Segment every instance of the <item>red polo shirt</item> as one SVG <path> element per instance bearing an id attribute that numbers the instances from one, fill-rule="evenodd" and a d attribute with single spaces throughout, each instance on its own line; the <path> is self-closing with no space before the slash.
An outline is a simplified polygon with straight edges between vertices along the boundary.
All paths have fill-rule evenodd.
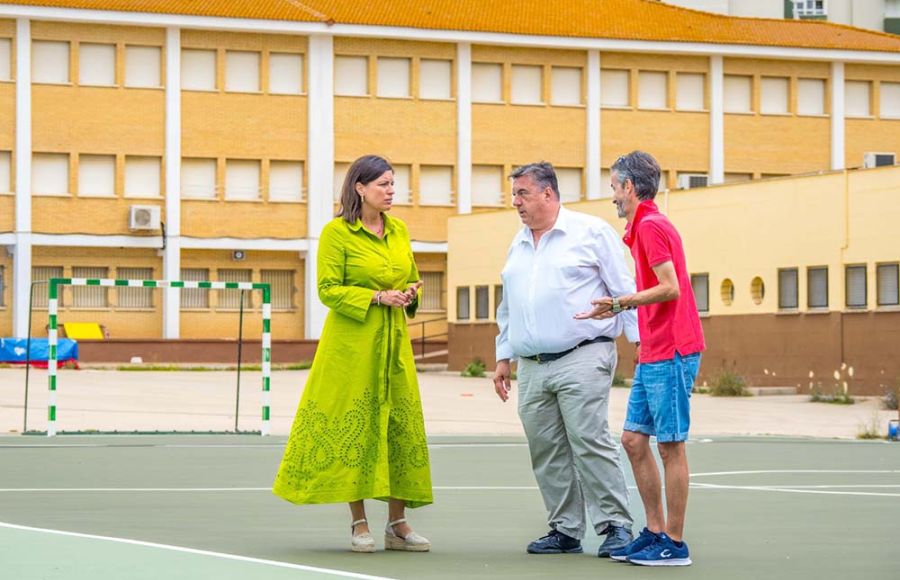
<path id="1" fill-rule="evenodd" d="M 687 268 L 682 241 L 676 229 L 666 216 L 662 215 L 652 200 L 640 202 L 633 220 L 626 228 L 624 241 L 630 249 L 636 265 L 636 290 L 641 291 L 658 285 L 658 280 L 652 268 L 667 261 L 673 261 L 681 295 L 675 300 L 640 306 L 638 310 L 638 323 L 641 341 L 640 363 L 649 363 L 674 358 L 676 351 L 683 356 L 703 351 L 705 347 L 703 333 Z"/>

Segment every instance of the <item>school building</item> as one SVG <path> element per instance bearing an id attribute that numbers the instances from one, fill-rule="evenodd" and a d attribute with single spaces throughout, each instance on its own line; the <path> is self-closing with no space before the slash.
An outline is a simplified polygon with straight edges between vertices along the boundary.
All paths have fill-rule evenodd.
<path id="1" fill-rule="evenodd" d="M 457 0 L 206 2 L 183 0 L 19 0 L 0 5 L 0 336 L 26 336 L 32 284 L 53 276 L 269 282 L 273 289 L 273 339 L 313 348 L 327 312 L 316 296 L 315 267 L 319 231 L 334 214 L 334 196 L 350 162 L 362 154 L 379 153 L 395 164 L 397 187 L 393 214 L 407 222 L 426 289 L 420 320 L 436 319 L 424 334 L 452 333 L 456 288 L 448 280 L 448 221 L 457 216 L 495 211 L 509 205 L 508 173 L 519 164 L 544 158 L 558 166 L 566 204 L 606 197 L 609 166 L 619 154 L 638 148 L 651 150 L 661 162 L 669 191 L 741 181 L 750 203 L 765 178 L 895 164 L 900 141 L 900 37 L 821 21 L 741 18 L 700 12 L 649 0 L 494 1 Z M 239 312 L 245 311 L 244 337 L 259 338 L 260 296 L 224 291 L 86 287 L 64 290 L 59 320 L 103 323 L 111 341 L 180 342 L 179 354 L 204 340 L 236 337 Z M 31 331 L 45 336 L 46 297 L 37 283 Z"/>

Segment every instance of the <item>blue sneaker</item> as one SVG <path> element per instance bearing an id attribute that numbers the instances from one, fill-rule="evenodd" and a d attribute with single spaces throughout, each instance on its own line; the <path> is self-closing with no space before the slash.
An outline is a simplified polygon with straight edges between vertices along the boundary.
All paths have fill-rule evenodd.
<path id="1" fill-rule="evenodd" d="M 657 539 L 658 535 L 645 527 L 636 538 L 627 545 L 617 550 L 613 550 L 610 554 L 610 558 L 617 561 L 623 562 L 627 561 L 627 557 L 643 550 L 652 544 Z"/>
<path id="2" fill-rule="evenodd" d="M 556 530 L 551 530 L 548 534 L 530 543 L 527 547 L 527 552 L 533 554 L 583 553 L 583 549 L 581 545 L 581 541 Z"/>
<path id="3" fill-rule="evenodd" d="M 630 528 L 623 526 L 610 524 L 600 533 L 606 535 L 606 538 L 598 550 L 598 558 L 610 557 L 611 553 L 621 549 L 627 546 L 632 542 L 633 536 Z"/>
<path id="4" fill-rule="evenodd" d="M 627 561 L 633 564 L 645 566 L 690 566 L 692 562 L 689 556 L 688 545 L 684 542 L 675 542 L 668 536 L 664 533 L 660 533 L 651 545 L 644 549 L 627 557 Z"/>

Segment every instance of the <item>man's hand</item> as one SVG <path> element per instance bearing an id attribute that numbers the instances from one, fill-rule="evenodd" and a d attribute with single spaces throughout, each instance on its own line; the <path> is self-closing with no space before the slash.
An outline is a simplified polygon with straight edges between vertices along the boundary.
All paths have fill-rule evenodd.
<path id="1" fill-rule="evenodd" d="M 635 346 L 634 357 L 633 362 L 636 367 L 639 364 L 641 348 L 641 343 L 636 341 Z"/>
<path id="2" fill-rule="evenodd" d="M 508 400 L 511 387 L 510 378 L 511 375 L 509 359 L 504 359 L 497 362 L 493 379 L 495 391 L 500 399 L 504 402 Z"/>
<path id="3" fill-rule="evenodd" d="M 603 297 L 601 298 L 592 300 L 591 303 L 593 307 L 590 311 L 581 312 L 574 315 L 574 319 L 578 320 L 595 319 L 606 319 L 611 318 L 616 315 L 612 311 L 612 297 Z"/>

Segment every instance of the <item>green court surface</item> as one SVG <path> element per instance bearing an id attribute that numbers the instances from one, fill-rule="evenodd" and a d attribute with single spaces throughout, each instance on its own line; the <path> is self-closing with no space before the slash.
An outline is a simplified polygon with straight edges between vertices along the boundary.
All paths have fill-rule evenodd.
<path id="1" fill-rule="evenodd" d="M 484 578 L 644 579 L 652 576 L 697 579 L 889 579 L 900 574 L 900 443 L 756 438 L 701 439 L 688 442 L 692 479 L 686 535 L 694 566 L 663 571 L 596 559 L 597 536 L 586 538 L 584 555 L 526 555 L 525 544 L 546 532 L 546 515 L 531 472 L 526 445 L 521 439 L 443 437 L 430 439 L 436 503 L 408 513 L 414 527 L 433 541 L 432 553 L 383 552 L 380 534 L 375 534 L 380 550 L 373 555 L 349 552 L 349 513 L 345 505 L 295 506 L 273 496 L 269 490 L 285 439 L 248 436 L 98 436 L 0 437 L 0 577 L 5 580 L 230 579 L 395 578 L 399 579 Z M 369 516 L 374 531 L 386 520 L 386 505 L 370 501 Z M 638 527 L 644 524 L 639 498 L 632 486 L 631 501 Z"/>

